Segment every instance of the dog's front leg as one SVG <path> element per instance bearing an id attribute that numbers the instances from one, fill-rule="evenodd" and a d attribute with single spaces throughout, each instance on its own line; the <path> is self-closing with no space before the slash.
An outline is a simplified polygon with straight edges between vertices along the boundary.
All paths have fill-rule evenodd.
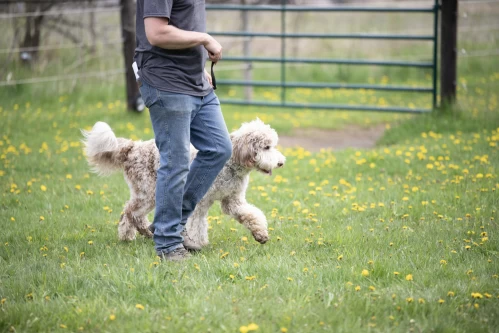
<path id="1" fill-rule="evenodd" d="M 231 198 L 229 197 L 222 200 L 221 205 L 224 213 L 231 216 L 250 230 L 255 240 L 262 244 L 266 243 L 269 239 L 267 227 L 267 221 L 265 215 L 261 210 L 247 202 L 245 198 Z"/>
<path id="2" fill-rule="evenodd" d="M 208 245 L 209 242 L 208 237 L 208 228 L 207 217 L 209 209 L 214 201 L 209 199 L 205 197 L 198 203 L 194 211 L 188 220 L 182 235 L 184 238 L 183 244 L 185 248 L 192 250 L 201 250 L 202 247 Z"/>

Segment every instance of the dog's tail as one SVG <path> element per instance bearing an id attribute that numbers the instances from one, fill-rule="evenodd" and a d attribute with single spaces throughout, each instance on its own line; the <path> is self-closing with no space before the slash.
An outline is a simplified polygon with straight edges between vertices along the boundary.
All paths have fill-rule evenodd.
<path id="1" fill-rule="evenodd" d="M 127 139 L 117 138 L 108 124 L 104 122 L 97 122 L 90 131 L 81 130 L 84 137 L 82 141 L 84 145 L 84 151 L 88 162 L 92 169 L 92 171 L 101 175 L 108 175 L 123 168 L 124 161 L 126 158 L 126 153 L 124 153 L 124 148 L 132 143 L 132 141 Z"/>

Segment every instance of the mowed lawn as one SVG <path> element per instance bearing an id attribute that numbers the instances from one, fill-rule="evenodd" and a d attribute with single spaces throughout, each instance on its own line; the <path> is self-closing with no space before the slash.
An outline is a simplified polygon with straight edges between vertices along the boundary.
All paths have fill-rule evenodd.
<path id="1" fill-rule="evenodd" d="M 121 102 L 107 99 L 96 103 L 74 102 L 75 96 L 56 96 L 52 102 L 40 103 L 36 100 L 7 100 L 0 107 L 0 331 L 25 332 L 83 331 L 90 332 L 342 332 L 376 331 L 494 332 L 499 326 L 499 270 L 497 212 L 499 204 L 499 126 L 496 102 L 487 102 L 478 110 L 439 116 L 418 116 L 392 125 L 382 142 L 392 144 L 369 150 L 322 151 L 316 155 L 299 148 L 282 150 L 287 157 L 286 166 L 269 177 L 254 172 L 246 197 L 267 214 L 271 239 L 265 246 L 254 242 L 249 232 L 214 206 L 210 212 L 210 245 L 183 263 L 159 263 L 150 240 L 139 236 L 131 243 L 118 242 L 116 225 L 129 191 L 120 173 L 104 179 L 90 173 L 82 151 L 80 128 L 87 128 L 99 119 L 108 122 L 118 135 L 138 139 L 152 138 L 148 116 L 126 113 Z M 224 108 L 230 129 L 247 120 L 267 114 L 266 120 L 283 132 L 293 127 L 286 119 L 317 119 L 313 111 L 247 111 Z"/>

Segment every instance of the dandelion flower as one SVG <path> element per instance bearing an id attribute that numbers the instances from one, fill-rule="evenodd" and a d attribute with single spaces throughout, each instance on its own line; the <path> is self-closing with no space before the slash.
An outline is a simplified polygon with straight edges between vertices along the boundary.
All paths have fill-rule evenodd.
<path id="1" fill-rule="evenodd" d="M 116 317 L 114 314 L 111 314 L 109 317 L 110 320 L 113 321 L 117 318 Z"/>
<path id="2" fill-rule="evenodd" d="M 441 304 L 445 303 L 445 300 L 441 299 L 440 300 L 439 298 L 438 303 Z"/>
<path id="3" fill-rule="evenodd" d="M 409 275 L 406 275 L 405 279 L 408 281 L 413 281 L 413 275 L 411 274 L 407 274 Z"/>
<path id="4" fill-rule="evenodd" d="M 365 277 L 369 276 L 369 271 L 365 269 L 363 271 L 362 269 L 361 275 Z"/>
<path id="5" fill-rule="evenodd" d="M 250 331 L 255 331 L 259 329 L 259 326 L 258 325 L 254 323 L 250 323 L 247 327 L 249 332 Z"/>
<path id="6" fill-rule="evenodd" d="M 452 291 L 449 291 L 447 294 L 448 297 L 454 297 L 455 295 L 456 294 Z"/>
<path id="7" fill-rule="evenodd" d="M 137 309 L 144 310 L 145 307 L 141 304 L 136 304 L 135 306 Z"/>
<path id="8" fill-rule="evenodd" d="M 41 185 L 40 187 L 41 191 L 45 192 L 47 189 L 48 188 L 44 185 Z"/>
<path id="9" fill-rule="evenodd" d="M 409 298 L 406 298 L 407 303 L 412 303 L 413 302 L 413 298 L 411 297 L 407 297 Z"/>

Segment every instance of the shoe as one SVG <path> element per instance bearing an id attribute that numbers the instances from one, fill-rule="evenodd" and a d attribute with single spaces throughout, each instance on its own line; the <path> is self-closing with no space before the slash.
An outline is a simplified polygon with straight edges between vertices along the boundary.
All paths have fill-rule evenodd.
<path id="1" fill-rule="evenodd" d="M 153 234 L 154 234 L 155 230 L 154 224 L 152 222 L 148 227 L 149 231 Z"/>
<path id="2" fill-rule="evenodd" d="M 170 252 L 166 253 L 161 253 L 157 255 L 159 256 L 161 261 L 182 261 L 191 257 L 191 254 L 182 246 Z"/>

